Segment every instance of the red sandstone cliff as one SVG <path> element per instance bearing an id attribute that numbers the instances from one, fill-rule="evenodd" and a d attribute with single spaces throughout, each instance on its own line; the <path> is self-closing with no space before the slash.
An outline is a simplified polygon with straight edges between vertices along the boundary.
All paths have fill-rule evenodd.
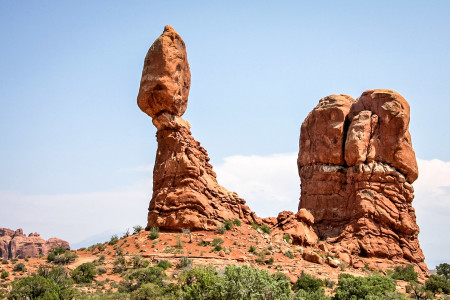
<path id="1" fill-rule="evenodd" d="M 15 231 L 5 228 L 0 228 L 0 257 L 8 259 L 15 258 L 37 257 L 41 254 L 46 256 L 50 251 L 50 250 L 56 247 L 63 247 L 67 249 L 70 249 L 68 242 L 57 238 L 50 238 L 49 240 L 45 240 L 37 233 L 31 233 L 27 236 L 23 234 L 23 229 L 18 229 Z"/>

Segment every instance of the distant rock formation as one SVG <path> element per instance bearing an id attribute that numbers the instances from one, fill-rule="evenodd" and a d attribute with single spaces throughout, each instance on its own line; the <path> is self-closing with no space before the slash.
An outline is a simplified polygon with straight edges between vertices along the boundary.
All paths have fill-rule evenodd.
<path id="1" fill-rule="evenodd" d="M 61 247 L 68 249 L 70 249 L 69 243 L 63 240 L 56 238 L 51 238 L 47 241 L 40 237 L 39 233 L 30 233 L 28 236 L 24 235 L 22 229 L 13 230 L 5 228 L 0 228 L 0 257 L 7 259 L 17 258 L 36 257 L 40 255 L 47 255 L 52 248 Z"/>
<path id="2" fill-rule="evenodd" d="M 147 228 L 156 227 L 168 231 L 179 230 L 183 228 L 194 230 L 215 230 L 218 224 L 228 219 L 240 219 L 246 223 L 261 222 L 236 193 L 227 190 L 219 185 L 216 179 L 216 175 L 209 163 L 209 158 L 206 150 L 191 136 L 190 123 L 181 118 L 187 107 L 188 97 L 190 86 L 190 70 L 187 58 L 185 43 L 172 27 L 166 26 L 163 33 L 153 44 L 146 55 L 137 103 L 140 109 L 151 117 L 157 130 L 158 149 L 153 174 L 153 195 L 150 203 Z"/>
<path id="3" fill-rule="evenodd" d="M 320 100 L 318 105 L 309 114 L 301 126 L 300 147 L 298 158 L 298 167 L 301 180 L 301 196 L 299 209 L 308 209 L 315 218 L 314 227 L 319 237 L 346 249 L 352 254 L 362 257 L 370 257 L 405 260 L 417 264 L 423 271 L 427 270 L 418 239 L 419 228 L 416 223 L 415 211 L 411 204 L 414 197 L 412 183 L 418 178 L 418 169 L 409 131 L 410 106 L 402 96 L 391 90 L 379 89 L 365 91 L 356 101 L 348 95 L 331 95 Z"/>

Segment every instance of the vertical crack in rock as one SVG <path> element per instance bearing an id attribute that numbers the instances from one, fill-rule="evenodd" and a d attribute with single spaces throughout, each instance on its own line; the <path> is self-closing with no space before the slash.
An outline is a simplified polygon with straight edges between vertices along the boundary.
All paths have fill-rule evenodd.
<path id="1" fill-rule="evenodd" d="M 301 181 L 301 196 L 299 209 L 308 209 L 315 218 L 314 227 L 318 235 L 336 246 L 349 250 L 352 254 L 367 257 L 395 259 L 411 262 L 427 272 L 423 254 L 419 244 L 415 212 L 411 205 L 414 198 L 412 184 L 418 177 L 418 168 L 408 129 L 409 125 L 410 111 L 409 105 L 402 96 L 391 90 L 380 89 L 366 91 L 355 101 L 344 95 L 333 95 L 323 98 L 303 122 L 301 129 L 298 168 Z"/>

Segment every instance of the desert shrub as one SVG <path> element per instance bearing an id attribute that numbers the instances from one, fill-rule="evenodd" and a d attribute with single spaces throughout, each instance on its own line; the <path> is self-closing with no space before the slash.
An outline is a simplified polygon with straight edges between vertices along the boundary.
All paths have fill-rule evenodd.
<path id="1" fill-rule="evenodd" d="M 159 232 L 158 228 L 151 228 L 150 230 L 149 239 L 154 240 L 159 238 Z"/>
<path id="2" fill-rule="evenodd" d="M 19 263 L 14 266 L 13 271 L 24 272 L 27 270 L 24 264 L 23 263 Z"/>
<path id="3" fill-rule="evenodd" d="M 214 240 L 213 238 L 212 246 L 222 245 L 224 242 L 224 240 L 220 238 L 215 238 Z"/>
<path id="4" fill-rule="evenodd" d="M 75 261 L 75 260 L 78 256 L 74 253 L 62 247 L 56 247 L 58 248 L 53 248 L 50 252 L 47 257 L 47 261 L 49 262 L 53 262 L 55 264 L 68 264 Z"/>
<path id="5" fill-rule="evenodd" d="M 327 277 L 324 281 L 325 286 L 329 288 L 334 288 L 334 287 L 336 284 L 336 282 L 328 278 Z"/>
<path id="6" fill-rule="evenodd" d="M 180 278 L 180 281 L 182 285 L 182 289 L 183 299 L 189 300 L 194 299 L 223 299 L 221 294 L 222 286 L 222 279 L 214 268 L 210 267 L 203 266 L 203 267 L 194 268 L 182 274 Z"/>
<path id="7" fill-rule="evenodd" d="M 231 230 L 233 226 L 233 221 L 231 220 L 225 220 L 223 223 L 224 228 L 225 226 L 225 230 Z"/>
<path id="8" fill-rule="evenodd" d="M 269 226 L 265 224 L 264 223 L 261 227 L 261 229 L 264 233 L 269 234 L 271 233 L 271 230 Z"/>
<path id="9" fill-rule="evenodd" d="M 137 234 L 141 232 L 143 229 L 144 228 L 140 225 L 137 225 L 133 227 L 133 234 Z"/>
<path id="10" fill-rule="evenodd" d="M 217 245 L 213 248 L 212 252 L 213 251 L 217 252 L 222 250 L 222 246 L 221 245 Z"/>
<path id="11" fill-rule="evenodd" d="M 77 267 L 71 272 L 71 276 L 73 280 L 77 283 L 91 283 L 97 273 L 95 266 L 93 263 L 83 263 Z"/>
<path id="12" fill-rule="evenodd" d="M 252 228 L 256 230 L 260 228 L 260 227 L 257 223 L 253 222 L 251 225 Z"/>
<path id="13" fill-rule="evenodd" d="M 294 257 L 294 255 L 292 251 L 291 250 L 287 250 L 284 254 L 285 256 L 291 259 L 295 258 Z"/>
<path id="14" fill-rule="evenodd" d="M 271 275 L 265 270 L 260 270 L 247 266 L 239 267 L 235 266 L 226 267 L 223 279 L 222 290 L 223 299 L 289 299 L 291 291 L 290 288 L 290 282 L 285 277 L 281 277 L 275 274 Z"/>
<path id="15" fill-rule="evenodd" d="M 103 243 L 97 243 L 97 244 L 89 246 L 87 250 L 90 251 L 95 251 L 93 250 L 98 249 L 100 252 L 105 250 L 106 249 L 106 245 Z"/>
<path id="16" fill-rule="evenodd" d="M 9 296 L 9 299 L 60 299 L 60 293 L 61 291 L 59 287 L 55 282 L 51 280 L 38 275 L 31 275 L 23 278 L 17 281 L 12 284 L 12 289 Z"/>
<path id="17" fill-rule="evenodd" d="M 437 273 L 438 275 L 442 275 L 443 276 L 448 280 L 450 280 L 450 264 L 446 263 L 442 263 L 436 267 Z"/>
<path id="18" fill-rule="evenodd" d="M 202 241 L 204 240 L 201 241 L 196 245 L 205 247 L 211 244 L 209 243 L 211 242 L 206 241 Z"/>
<path id="19" fill-rule="evenodd" d="M 110 245 L 114 245 L 118 243 L 119 239 L 117 235 L 113 235 L 112 237 L 111 235 L 110 241 L 107 243 Z"/>
<path id="20" fill-rule="evenodd" d="M 163 269 L 163 270 L 167 270 L 167 269 L 172 267 L 172 265 L 169 261 L 165 260 L 161 260 L 157 265 L 159 267 Z"/>
<path id="21" fill-rule="evenodd" d="M 283 236 L 283 240 L 287 242 L 287 243 L 291 243 L 291 236 L 288 234 L 284 234 Z"/>
<path id="22" fill-rule="evenodd" d="M 407 265 L 405 266 L 395 266 L 393 273 L 391 275 L 392 278 L 396 280 L 411 281 L 417 281 L 418 277 L 417 271 L 416 273 L 412 265 Z"/>
<path id="23" fill-rule="evenodd" d="M 430 299 L 434 299 L 434 296 L 432 291 L 426 290 L 425 285 L 418 284 L 417 282 L 410 282 L 408 286 L 406 286 L 406 292 L 410 295 L 412 299 L 419 299 L 423 300 Z"/>
<path id="24" fill-rule="evenodd" d="M 183 268 L 190 268 L 192 265 L 193 260 L 185 256 L 180 258 L 180 267 Z"/>
<path id="25" fill-rule="evenodd" d="M 145 259 L 141 256 L 136 254 L 134 254 L 131 259 L 131 263 L 133 266 L 133 268 L 145 268 L 149 265 L 149 261 Z"/>
<path id="26" fill-rule="evenodd" d="M 450 294 L 450 281 L 446 279 L 446 277 L 442 275 L 440 275 L 434 274 L 436 275 L 431 275 L 429 279 L 426 281 L 425 286 L 426 290 L 432 291 L 434 294 L 439 293 Z"/>
<path id="27" fill-rule="evenodd" d="M 123 249 L 120 245 L 116 244 L 115 246 L 114 244 L 115 255 L 118 256 L 122 256 L 124 254 L 124 250 Z"/>
<path id="28" fill-rule="evenodd" d="M 108 271 L 103 267 L 98 267 L 97 270 L 97 274 L 101 275 L 106 273 Z"/>
<path id="29" fill-rule="evenodd" d="M 300 277 L 298 279 L 293 285 L 293 290 L 296 291 L 303 290 L 307 292 L 312 292 L 319 291 L 324 286 L 324 282 L 320 279 L 315 277 L 312 275 L 304 273 L 302 273 Z"/>
<path id="30" fill-rule="evenodd" d="M 136 300 L 144 300 L 149 299 L 147 300 L 157 299 L 161 299 L 164 295 L 164 290 L 161 286 L 153 284 L 154 283 L 146 283 L 148 284 L 144 284 L 136 290 L 136 291 L 135 295 L 134 293 L 131 299 Z"/>
<path id="31" fill-rule="evenodd" d="M 6 265 L 7 263 L 8 265 L 8 260 L 6 259 L 2 259 L 2 264 Z"/>
<path id="32" fill-rule="evenodd" d="M 387 277 L 378 275 L 374 276 L 362 277 L 356 277 L 349 274 L 340 274 L 339 276 L 338 287 L 334 298 L 337 300 L 352 299 L 368 299 L 385 298 L 387 294 L 396 292 L 396 285 L 392 278 Z"/>
<path id="33" fill-rule="evenodd" d="M 258 253 L 257 254 L 256 262 L 260 264 L 265 264 L 266 262 L 266 258 L 267 254 L 269 254 L 268 250 L 266 249 L 264 249 Z"/>
<path id="34" fill-rule="evenodd" d="M 309 292 L 306 291 L 302 289 L 298 290 L 293 296 L 293 299 L 296 300 L 327 300 L 331 299 L 331 298 L 325 295 L 325 292 L 323 288 L 320 289 L 315 291 Z"/>
<path id="35" fill-rule="evenodd" d="M 177 234 L 176 237 L 176 243 L 175 248 L 180 249 L 181 249 L 185 246 L 184 245 L 181 234 Z"/>
<path id="36" fill-rule="evenodd" d="M 152 266 L 152 267 L 134 270 L 126 276 L 125 280 L 122 281 L 119 288 L 119 292 L 130 292 L 134 291 L 138 289 L 143 285 L 149 283 L 154 284 L 158 286 L 163 286 L 163 281 L 166 277 L 163 269 L 159 267 Z"/>
<path id="37" fill-rule="evenodd" d="M 126 260 L 123 256 L 120 256 L 116 258 L 113 263 L 113 272 L 116 273 L 121 273 L 127 270 L 128 264 Z"/>
<path id="38" fill-rule="evenodd" d="M 3 279 L 7 278 L 9 276 L 9 272 L 5 271 L 6 270 L 1 270 L 0 274 L 0 278 Z"/>
<path id="39" fill-rule="evenodd" d="M 241 226 L 242 222 L 241 224 L 241 220 L 237 219 L 234 219 L 233 222 L 233 224 L 237 226 Z"/>
<path id="40" fill-rule="evenodd" d="M 256 253 L 257 251 L 256 252 L 256 247 L 253 245 L 252 244 L 249 248 L 249 252 L 252 253 Z"/>
<path id="41" fill-rule="evenodd" d="M 225 226 L 222 224 L 218 226 L 217 227 L 217 232 L 220 234 L 224 234 L 226 230 Z"/>
<path id="42" fill-rule="evenodd" d="M 49 279 L 55 282 L 58 286 L 63 287 L 68 287 L 72 285 L 73 283 L 68 274 L 65 268 L 60 266 L 52 266 L 52 267 L 40 265 L 37 271 L 37 275 L 41 276 L 47 279 Z"/>

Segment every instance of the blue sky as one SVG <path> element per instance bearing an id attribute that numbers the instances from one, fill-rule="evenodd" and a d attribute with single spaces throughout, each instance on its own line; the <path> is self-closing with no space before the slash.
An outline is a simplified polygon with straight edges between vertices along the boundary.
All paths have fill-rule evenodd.
<path id="1" fill-rule="evenodd" d="M 450 1 L 245 1 L 61 1 L 1 1 L 0 5 L 0 106 L 0 205 L 9 208 L 0 210 L 0 227 L 24 227 L 25 231 L 40 231 L 45 236 L 58 235 L 74 243 L 97 233 L 118 230 L 111 225 L 125 204 L 133 217 L 122 216 L 121 227 L 144 224 L 151 188 L 151 168 L 156 152 L 155 130 L 150 119 L 137 108 L 136 100 L 144 57 L 149 47 L 167 24 L 172 25 L 186 41 L 192 77 L 189 105 L 184 118 L 191 122 L 193 135 L 207 149 L 219 175 L 233 186 L 233 179 L 243 174 L 256 178 L 251 165 L 247 171 L 228 168 L 240 157 L 272 160 L 277 157 L 283 160 L 297 150 L 300 124 L 322 96 L 344 93 L 357 98 L 365 89 L 388 88 L 401 93 L 411 104 L 411 134 L 417 157 L 428 163 L 437 158 L 442 164 L 427 164 L 445 173 L 450 159 L 450 136 L 448 126 L 450 67 Z M 258 201 L 271 181 L 270 176 L 277 173 L 269 162 L 266 178 L 253 179 L 247 186 L 260 186 L 258 192 L 245 191 L 246 187 L 237 186 L 257 213 L 276 215 L 276 211 Z M 423 203 L 438 203 L 444 207 L 430 212 L 430 222 L 438 219 L 436 213 L 450 212 L 450 182 L 446 181 L 432 187 L 440 191 L 434 199 L 415 199 Z M 421 239 L 425 250 L 435 248 L 431 235 L 441 223 L 431 226 L 418 210 L 418 220 L 422 230 Z M 292 186 L 274 186 L 273 197 L 286 192 L 293 210 L 298 200 L 298 177 L 291 173 Z M 74 229 L 90 213 L 98 222 L 90 231 Z M 87 203 L 82 217 L 70 213 L 77 203 Z M 429 250 L 434 263 L 447 257 Z M 447 213 L 438 220 L 445 226 L 450 225 Z M 36 201 L 49 201 L 48 206 L 37 205 Z M 24 203 L 35 203 L 37 211 Z M 57 219 L 59 214 L 67 214 L 65 219 Z M 431 197 L 421 189 L 422 197 Z"/>

